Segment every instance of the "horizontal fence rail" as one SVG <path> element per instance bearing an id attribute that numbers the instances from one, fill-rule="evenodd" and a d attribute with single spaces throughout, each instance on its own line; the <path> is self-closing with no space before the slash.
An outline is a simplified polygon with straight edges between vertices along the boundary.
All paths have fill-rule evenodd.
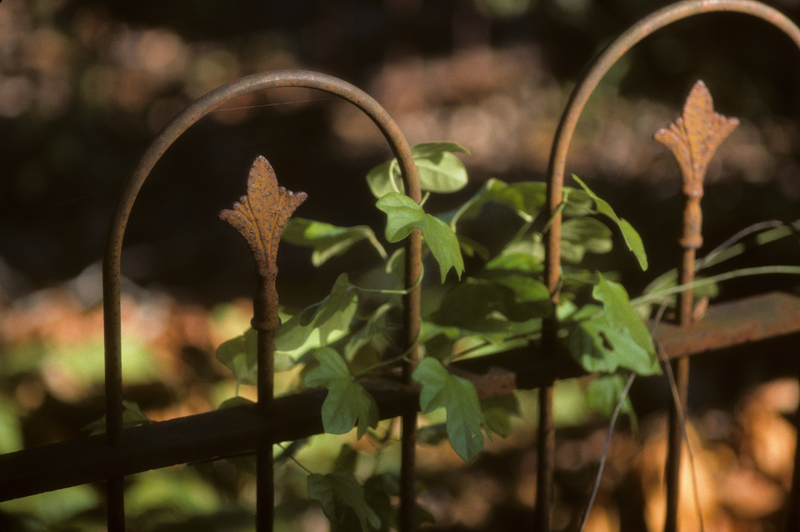
<path id="1" fill-rule="evenodd" d="M 141 187 L 162 155 L 183 132 L 222 103 L 254 91 L 280 87 L 305 87 L 333 94 L 355 105 L 372 119 L 399 161 L 407 195 L 418 204 L 422 199 L 416 166 L 406 139 L 386 110 L 363 91 L 331 76 L 301 70 L 258 74 L 237 80 L 205 95 L 174 118 L 154 140 L 124 186 L 113 215 L 105 250 L 103 276 L 106 371 L 106 434 L 38 447 L 0 456 L 0 502 L 86 483 L 105 482 L 108 496 L 108 528 L 113 531 L 125 530 L 123 483 L 125 476 L 175 465 L 208 461 L 249 453 L 257 455 L 257 496 L 256 527 L 261 532 L 272 530 L 274 495 L 272 445 L 324 433 L 321 410 L 327 392 L 315 390 L 273 398 L 274 335 L 279 325 L 274 260 L 282 225 L 305 196 L 280 188 L 269 164 L 261 158 L 254 164 L 246 197 L 221 216 L 243 234 L 254 254 L 259 290 L 254 299 L 253 328 L 258 331 L 258 404 L 242 406 L 124 429 L 122 419 L 121 276 L 122 242 L 130 213 Z M 669 447 L 666 531 L 678 530 L 677 506 L 685 408 L 688 398 L 689 357 L 754 342 L 800 333 L 800 297 L 783 293 L 771 293 L 710 306 L 701 319 L 693 320 L 692 289 L 681 291 L 677 324 L 659 323 L 654 336 L 658 350 L 675 371 L 679 400 L 672 406 Z M 553 309 L 560 303 L 562 215 L 566 158 L 576 125 L 588 100 L 602 78 L 622 56 L 645 37 L 681 19 L 713 12 L 736 12 L 764 20 L 786 34 L 800 49 L 800 30 L 780 12 L 753 0 L 688 0 L 667 7 L 640 21 L 606 47 L 589 67 L 571 95 L 554 138 L 548 170 L 547 211 L 551 218 L 546 237 L 545 278 Z M 536 531 L 550 531 L 554 489 L 555 430 L 553 420 L 553 384 L 559 380 L 588 375 L 561 348 L 555 318 L 546 318 L 538 345 L 450 363 L 448 371 L 472 381 L 479 398 L 497 397 L 518 390 L 539 389 L 539 419 L 537 441 Z M 416 529 L 415 445 L 420 388 L 410 377 L 418 361 L 422 236 L 417 229 L 406 242 L 402 347 L 407 358 L 399 367 L 364 382 L 364 387 L 376 400 L 380 419 L 402 418 L 401 471 L 399 530 L 408 531 Z M 702 243 L 700 202 L 706 165 L 717 147 L 739 122 L 714 113 L 709 92 L 700 81 L 690 94 L 682 116 L 655 138 L 673 152 L 683 174 L 684 210 L 680 283 L 691 285 L 696 267 L 695 253 Z M 277 238 L 259 241 L 264 228 L 254 226 L 272 216 Z M 255 191 L 261 187 L 267 207 L 257 203 Z M 786 527 L 798 526 L 797 517 L 790 517 Z M 792 493 L 799 507 L 796 484 Z"/>
<path id="2" fill-rule="evenodd" d="M 323 432 L 320 411 L 326 391 L 311 390 L 306 392 L 276 398 L 273 417 L 266 419 L 252 407 L 237 407 L 124 429 L 126 445 L 122 447 L 108 447 L 103 434 L 0 455 L 0 502 L 38 493 L 174 465 L 213 459 L 254 451 L 259 441 L 266 436 L 274 443 L 303 438 Z M 710 306 L 703 319 L 688 328 L 661 322 L 657 339 L 669 359 L 705 354 L 747 343 L 800 333 L 800 297 L 782 293 L 771 293 L 742 300 Z M 453 362 L 454 370 L 474 383 L 481 398 L 503 395 L 515 390 L 536 389 L 553 380 L 572 378 L 586 375 L 585 371 L 565 357 L 554 359 L 530 356 L 525 349 Z M 402 385 L 399 375 L 394 378 L 365 383 L 365 387 L 375 396 L 382 419 L 392 418 L 411 408 L 418 409 L 418 390 Z"/>

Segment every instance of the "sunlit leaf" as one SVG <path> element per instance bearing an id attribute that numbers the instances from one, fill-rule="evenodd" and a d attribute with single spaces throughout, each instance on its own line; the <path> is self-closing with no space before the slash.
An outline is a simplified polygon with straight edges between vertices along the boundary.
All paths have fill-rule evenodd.
<path id="1" fill-rule="evenodd" d="M 320 364 L 308 372 L 305 378 L 305 385 L 312 388 L 323 387 L 329 390 L 322 407 L 322 419 L 325 432 L 333 434 L 345 434 L 358 424 L 357 437 L 361 438 L 368 428 L 375 428 L 379 420 L 377 404 L 372 396 L 353 379 L 343 358 L 333 348 L 323 347 L 314 352 L 314 357 Z"/>
<path id="2" fill-rule="evenodd" d="M 629 222 L 618 217 L 610 205 L 605 201 L 600 198 L 581 180 L 576 176 L 573 175 L 573 179 L 575 179 L 592 198 L 597 208 L 598 212 L 606 216 L 617 224 L 629 249 L 633 252 L 637 259 L 642 270 L 647 270 L 648 266 L 647 258 L 642 240 L 640 236 Z"/>
<path id="3" fill-rule="evenodd" d="M 327 518 L 333 523 L 342 523 L 348 509 L 353 511 L 356 515 L 363 531 L 368 532 L 381 526 L 381 519 L 366 502 L 363 488 L 350 471 L 337 471 L 326 475 L 312 473 L 308 478 L 308 487 L 309 497 L 320 502 Z"/>
<path id="4" fill-rule="evenodd" d="M 458 191 L 466 185 L 468 181 L 467 173 L 463 163 L 454 153 L 458 152 L 469 154 L 468 150 L 457 143 L 449 142 L 431 142 L 417 145 L 410 149 L 419 175 L 420 186 L 423 191 L 446 193 Z M 405 193 L 405 188 L 401 178 L 400 166 L 395 158 L 372 169 L 367 176 L 367 181 L 371 191 L 376 198 L 380 198 L 391 192 Z"/>
<path id="5" fill-rule="evenodd" d="M 257 331 L 250 329 L 242 335 L 226 341 L 221 344 L 217 349 L 216 354 L 217 359 L 230 369 L 239 384 L 252 385 L 257 385 L 256 375 L 257 371 Z"/>
<path id="6" fill-rule="evenodd" d="M 408 197 L 402 194 L 390 192 L 379 199 L 376 206 L 388 215 L 385 235 L 388 241 L 397 242 L 405 238 L 416 229 L 421 229 L 424 240 L 439 264 L 442 283 L 447 273 L 452 267 L 460 278 L 461 274 L 464 270 L 464 265 L 457 237 L 448 225 L 437 218 L 425 213 L 421 207 Z"/>
<path id="7" fill-rule="evenodd" d="M 561 256 L 566 261 L 577 264 L 582 261 L 586 252 L 601 254 L 609 252 L 612 248 L 612 234 L 610 229 L 598 220 L 587 217 L 566 219 L 562 226 Z"/>
<path id="8" fill-rule="evenodd" d="M 305 246 L 313 248 L 312 257 L 312 264 L 318 267 L 332 257 L 343 254 L 359 241 L 366 240 L 376 249 L 382 258 L 387 258 L 387 253 L 378 241 L 370 227 L 363 225 L 351 227 L 339 227 L 326 223 L 300 218 L 290 218 L 285 228 L 282 236 L 282 240 L 296 245 Z"/>
<path id="9" fill-rule="evenodd" d="M 507 252 L 497 256 L 490 261 L 485 265 L 485 269 L 490 270 L 498 269 L 502 270 L 515 271 L 525 273 L 539 273 L 543 272 L 544 267 L 542 259 L 530 253 Z"/>
<path id="10" fill-rule="evenodd" d="M 467 380 L 450 374 L 439 361 L 433 358 L 425 358 L 419 364 L 411 377 L 421 384 L 420 405 L 423 413 L 429 413 L 440 407 L 444 407 L 447 415 L 447 432 L 452 447 L 461 458 L 469 462 L 483 449 L 484 438 L 480 429 L 483 425 L 490 439 L 492 434 L 486 423 L 474 386 Z"/>
<path id="11" fill-rule="evenodd" d="M 594 305 L 587 305 L 571 316 L 567 324 L 568 334 L 566 338 L 566 346 L 571 355 L 589 372 L 613 373 L 621 366 L 642 375 L 660 374 L 660 366 L 654 361 L 653 353 L 640 346 L 626 329 L 616 329 L 611 327 L 601 311 L 601 307 Z"/>
<path id="12" fill-rule="evenodd" d="M 306 344 L 312 334 L 317 334 L 319 338 L 319 346 L 326 345 L 334 338 L 336 331 L 347 331 L 358 308 L 358 295 L 349 280 L 347 274 L 341 274 L 337 279 L 328 296 L 319 303 L 309 306 L 302 312 L 294 316 L 281 326 L 276 335 L 276 350 L 287 352 L 297 350 Z"/>
<path id="13" fill-rule="evenodd" d="M 123 428 L 127 428 L 154 423 L 141 410 L 139 406 L 136 402 L 128 400 L 123 400 L 122 405 L 123 409 L 122 414 L 122 424 Z M 107 423 L 105 415 L 85 426 L 81 429 L 89 432 L 93 435 L 105 433 Z"/>
<path id="14" fill-rule="evenodd" d="M 622 285 L 612 281 L 606 280 L 604 276 L 598 272 L 598 281 L 593 290 L 593 297 L 602 303 L 606 319 L 610 327 L 617 330 L 626 330 L 639 346 L 651 354 L 651 361 L 654 365 L 657 361 L 652 337 L 647 327 L 639 315 L 632 307 L 627 293 Z"/>

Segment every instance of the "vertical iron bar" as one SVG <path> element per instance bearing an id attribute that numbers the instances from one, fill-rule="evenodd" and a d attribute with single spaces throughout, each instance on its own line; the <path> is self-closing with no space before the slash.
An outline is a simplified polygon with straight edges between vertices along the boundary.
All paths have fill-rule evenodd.
<path id="1" fill-rule="evenodd" d="M 416 461 L 415 457 L 417 428 L 417 411 L 415 407 L 402 415 L 401 420 L 402 429 L 401 440 L 401 485 L 400 506 L 398 519 L 400 532 L 410 532 L 416 530 Z M 418 337 L 420 329 L 420 315 L 421 295 L 419 290 L 411 290 L 404 298 L 405 348 L 409 351 L 407 360 L 403 365 L 403 380 L 406 385 L 412 385 L 412 373 L 418 361 Z M 419 277 L 422 273 L 420 253 L 422 238 L 420 230 L 416 230 L 409 235 L 406 250 L 405 273 L 405 285 L 407 289 L 418 284 Z M 416 191 L 408 191 L 412 198 L 419 202 L 415 196 L 420 193 L 417 185 Z M 413 165 L 413 159 L 405 163 Z"/>
<path id="2" fill-rule="evenodd" d="M 106 498 L 107 524 L 108 532 L 124 532 L 125 528 L 124 495 L 124 477 L 115 477 L 107 480 L 106 485 Z"/>
<path id="3" fill-rule="evenodd" d="M 682 423 L 685 417 L 688 400 L 689 365 L 689 357 L 684 357 L 672 362 L 672 368 L 675 379 L 679 403 L 671 402 L 669 413 L 669 428 L 667 461 L 665 474 L 667 497 L 666 515 L 664 528 L 665 532 L 676 532 L 678 528 L 678 512 L 679 508 L 682 453 L 684 442 L 684 430 Z M 694 267 L 696 255 L 696 249 L 687 246 L 684 250 L 680 274 L 680 284 L 688 284 L 694 282 Z M 679 294 L 679 319 L 680 325 L 685 327 L 692 324 L 692 315 L 693 291 L 689 289 Z"/>
<path id="4" fill-rule="evenodd" d="M 256 532 L 272 532 L 274 525 L 274 503 L 275 497 L 274 478 L 273 445 L 271 438 L 267 435 L 257 448 L 256 457 Z M 257 366 L 258 400 L 257 407 L 261 415 L 267 417 L 272 415 L 274 408 L 274 344 L 275 330 L 257 330 Z"/>

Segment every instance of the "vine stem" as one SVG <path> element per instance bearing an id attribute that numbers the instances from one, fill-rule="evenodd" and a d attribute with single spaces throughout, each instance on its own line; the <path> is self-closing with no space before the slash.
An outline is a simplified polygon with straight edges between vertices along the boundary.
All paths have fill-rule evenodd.
<path id="1" fill-rule="evenodd" d="M 736 278 L 758 275 L 775 274 L 783 274 L 800 275 L 800 266 L 786 265 L 776 265 L 772 266 L 764 266 L 738 269 L 701 279 L 687 284 L 679 285 L 656 292 L 638 297 L 630 300 L 631 305 L 635 306 L 655 301 L 667 296 L 678 293 L 690 288 L 695 288 L 711 284 Z"/>

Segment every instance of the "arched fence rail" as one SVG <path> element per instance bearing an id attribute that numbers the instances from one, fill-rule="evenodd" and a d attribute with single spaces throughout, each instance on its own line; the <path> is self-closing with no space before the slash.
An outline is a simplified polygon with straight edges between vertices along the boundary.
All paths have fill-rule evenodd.
<path id="1" fill-rule="evenodd" d="M 123 189 L 114 211 L 105 248 L 103 275 L 107 433 L 0 455 L 0 502 L 91 482 L 107 482 L 108 530 L 125 530 L 123 481 L 126 476 L 149 470 L 250 452 L 257 455 L 257 489 L 256 530 L 272 530 L 274 493 L 272 444 L 322 433 L 321 407 L 326 391 L 316 390 L 274 398 L 272 354 L 276 326 L 270 315 L 278 306 L 270 264 L 277 242 L 248 240 L 255 255 L 259 290 L 254 296 L 253 328 L 258 331 L 258 401 L 255 407 L 237 407 L 124 429 L 121 416 L 123 399 L 120 297 L 120 268 L 123 236 L 136 196 L 156 163 L 174 141 L 195 122 L 225 102 L 251 92 L 280 87 L 304 87 L 326 92 L 352 103 L 369 116 L 386 139 L 399 162 L 407 194 L 417 203 L 421 202 L 420 186 L 410 148 L 394 121 L 378 103 L 361 90 L 331 76 L 305 71 L 280 71 L 249 76 L 220 87 L 190 105 L 164 128 L 145 152 Z M 561 221 L 559 209 L 570 142 L 582 110 L 601 78 L 626 51 L 650 34 L 678 20 L 705 13 L 729 11 L 761 18 L 786 34 L 800 49 L 800 29 L 775 9 L 751 0 L 688 0 L 667 7 L 643 19 L 610 44 L 590 66 L 573 91 L 555 135 L 548 172 L 548 208 L 552 218 L 546 242 L 545 277 L 554 305 L 559 298 Z M 535 530 L 550 531 L 555 441 L 552 406 L 553 382 L 585 374 L 568 356 L 560 356 L 554 325 L 544 327 L 541 345 L 452 363 L 451 370 L 472 380 L 480 398 L 503 395 L 515 390 L 538 389 L 540 401 Z M 681 405 L 687 404 L 689 357 L 747 343 L 800 332 L 800 298 L 779 292 L 711 306 L 701 320 L 693 322 L 691 315 L 692 290 L 681 293 L 678 324 L 661 324 L 655 339 L 674 366 Z M 402 417 L 400 531 L 415 530 L 415 445 L 419 390 L 411 379 L 420 327 L 421 236 L 417 229 L 406 242 L 403 345 L 409 354 L 400 380 L 370 381 L 363 386 L 376 398 L 381 419 Z M 736 122 L 704 108 L 707 91 L 700 82 L 690 95 L 682 118 L 669 130 L 663 130 L 655 137 L 673 151 L 683 174 L 685 202 L 681 283 L 692 283 L 696 251 L 702 241 L 700 201 L 705 163 Z M 683 414 L 680 406 L 673 408 L 667 472 L 667 504 L 666 531 L 680 530 L 677 515 Z M 788 508 L 800 508 L 797 467 Z M 800 514 L 794 509 L 787 518 L 786 530 L 800 530 Z M 229 215 L 242 224 L 257 222 L 258 213 L 244 221 L 238 204 Z M 294 207 L 279 203 L 271 213 L 288 219 Z M 276 187 L 265 196 L 286 194 L 295 205 L 303 198 Z"/>

